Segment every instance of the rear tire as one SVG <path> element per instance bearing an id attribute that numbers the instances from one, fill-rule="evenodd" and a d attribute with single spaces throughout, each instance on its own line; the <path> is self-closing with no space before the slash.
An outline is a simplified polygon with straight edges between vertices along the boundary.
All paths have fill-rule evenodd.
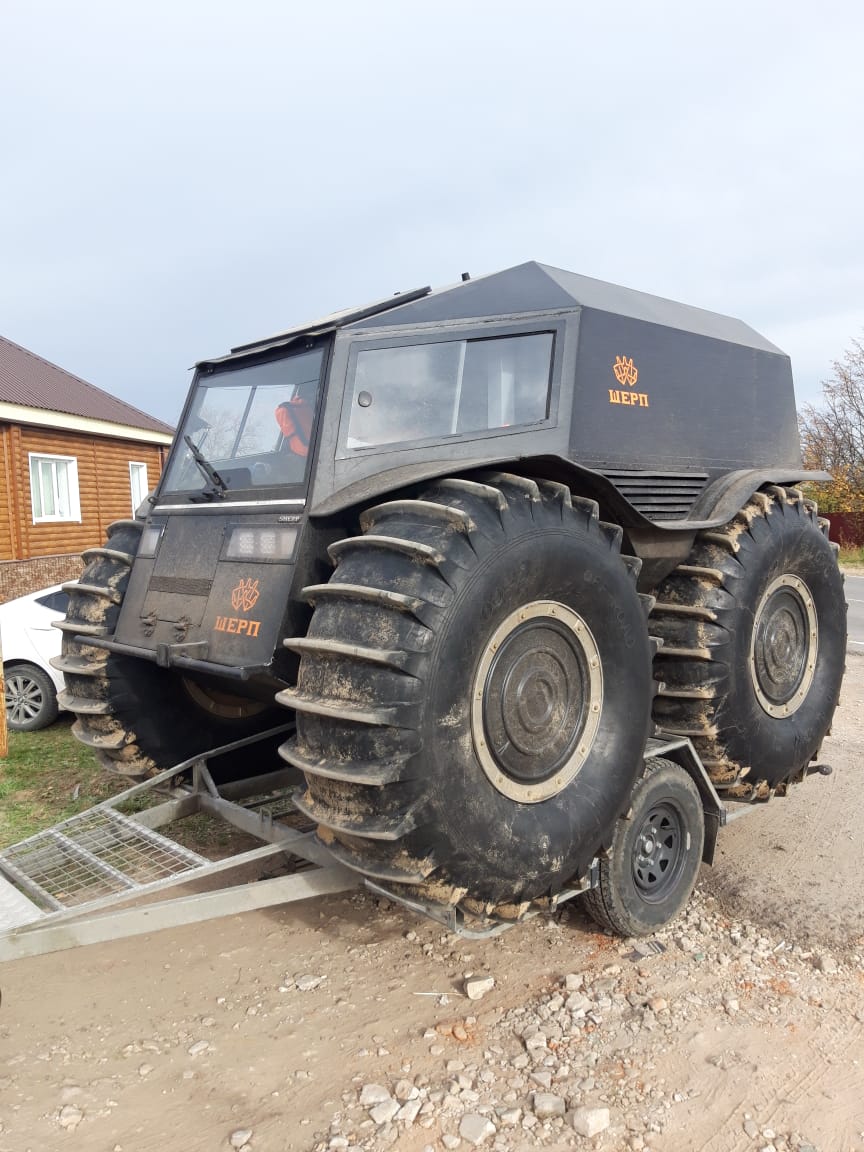
<path id="1" fill-rule="evenodd" d="M 50 676 L 37 666 L 29 664 L 18 664 L 4 670 L 6 721 L 10 731 L 37 731 L 54 723 L 58 715 L 58 706 L 56 688 Z"/>
<path id="2" fill-rule="evenodd" d="M 828 540 L 828 522 L 817 517 L 816 506 L 797 491 L 775 487 L 756 494 L 729 525 L 699 533 L 691 557 L 661 584 L 651 621 L 652 631 L 665 639 L 655 661 L 655 677 L 662 682 L 654 706 L 654 719 L 666 731 L 691 738 L 715 784 L 727 787 L 774 788 L 800 773 L 815 756 L 829 727 L 839 698 L 846 652 L 846 611 L 842 577 L 836 562 L 837 547 Z"/>
<path id="3" fill-rule="evenodd" d="M 624 937 L 647 936 L 672 921 L 687 904 L 699 873 L 704 841 L 704 816 L 699 792 L 688 773 L 676 763 L 660 758 L 647 761 L 645 775 L 635 786 L 628 815 L 617 824 L 611 850 L 599 861 L 599 884 L 583 897 L 585 907 L 597 923 Z"/>
<path id="4" fill-rule="evenodd" d="M 315 607 L 307 638 L 287 644 L 301 653 L 298 687 L 277 698 L 297 711 L 297 738 L 283 746 L 283 756 L 306 774 L 307 791 L 296 800 L 338 859 L 379 882 L 401 884 L 401 893 L 440 903 L 467 900 L 503 915 L 519 915 L 519 905 L 558 891 L 587 868 L 598 849 L 609 841 L 641 765 L 650 712 L 650 646 L 646 624 L 647 605 L 634 589 L 638 564 L 620 557 L 620 529 L 599 523 L 594 502 L 572 501 L 567 488 L 498 474 L 439 481 L 416 499 L 383 504 L 362 516 L 363 535 L 332 546 L 337 568 L 329 584 L 306 590 Z"/>

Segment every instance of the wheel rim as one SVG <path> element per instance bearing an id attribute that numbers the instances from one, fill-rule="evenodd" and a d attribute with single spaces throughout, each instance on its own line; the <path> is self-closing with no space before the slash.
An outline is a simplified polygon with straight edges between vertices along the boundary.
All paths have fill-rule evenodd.
<path id="1" fill-rule="evenodd" d="M 818 623 L 812 596 L 804 581 L 790 574 L 784 574 L 773 581 L 765 591 L 755 613 L 751 644 L 750 668 L 753 685 L 759 704 L 767 714 L 776 717 L 785 717 L 797 711 L 804 703 L 815 673 L 818 644 Z"/>
<path id="2" fill-rule="evenodd" d="M 472 687 L 472 732 L 476 755 L 486 776 L 499 792 L 522 803 L 537 803 L 557 794 L 573 780 L 587 759 L 598 730 L 603 700 L 603 684 L 600 654 L 593 636 L 585 621 L 569 607 L 554 601 L 537 601 L 513 611 L 496 629 L 483 650 Z"/>
<path id="3" fill-rule="evenodd" d="M 660 903 L 678 885 L 685 857 L 685 839 L 682 822 L 678 809 L 669 802 L 660 802 L 651 808 L 637 834 L 632 855 L 632 877 L 636 888 L 643 900 L 649 903 Z"/>
<path id="4" fill-rule="evenodd" d="M 39 717 L 45 705 L 44 693 L 40 685 L 33 679 L 25 675 L 12 673 L 5 678 L 5 704 L 8 721 L 14 724 L 23 724 L 31 722 Z"/>

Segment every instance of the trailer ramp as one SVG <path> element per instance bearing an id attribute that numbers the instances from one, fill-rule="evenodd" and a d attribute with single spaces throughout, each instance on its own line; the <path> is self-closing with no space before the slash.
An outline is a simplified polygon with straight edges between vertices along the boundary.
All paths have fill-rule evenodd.
<path id="1" fill-rule="evenodd" d="M 0 961 L 148 932 L 353 888 L 361 882 L 359 876 L 335 862 L 302 821 L 290 800 L 298 782 L 296 773 L 284 766 L 252 778 L 218 785 L 211 770 L 221 756 L 246 748 L 254 755 L 254 745 L 288 733 L 291 724 L 196 756 L 83 812 L 0 852 Z M 181 821 L 200 812 L 217 817 L 261 841 L 262 845 L 214 861 L 186 847 L 167 832 Z M 196 891 L 174 899 L 141 904 L 142 899 L 180 885 L 205 881 L 223 872 L 287 853 L 295 868 L 291 874 L 211 891 Z"/>

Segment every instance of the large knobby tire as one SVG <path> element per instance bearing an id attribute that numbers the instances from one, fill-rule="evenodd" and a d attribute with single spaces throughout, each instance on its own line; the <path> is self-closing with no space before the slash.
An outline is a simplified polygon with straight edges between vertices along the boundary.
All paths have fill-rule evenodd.
<path id="1" fill-rule="evenodd" d="M 102 650 L 86 643 L 86 636 L 107 637 L 114 632 L 143 527 L 143 521 L 119 521 L 109 526 L 107 545 L 84 552 L 86 565 L 79 582 L 64 585 L 70 596 L 66 619 L 58 624 L 63 631 L 62 653 L 54 665 L 63 672 L 66 686 L 61 703 L 77 716 L 72 730 L 78 739 L 92 748 L 100 763 L 112 772 L 135 778 L 146 777 L 216 746 L 226 744 L 266 728 L 266 705 L 194 682 L 172 669 L 160 669 L 152 662 Z"/>
<path id="2" fill-rule="evenodd" d="M 756 494 L 732 522 L 722 528 L 700 532 L 688 562 L 674 571 L 659 588 L 650 628 L 665 641 L 655 660 L 655 677 L 662 682 L 654 706 L 655 721 L 667 731 L 691 738 L 716 785 L 742 792 L 774 788 L 799 775 L 818 752 L 837 705 L 844 668 L 846 643 L 846 610 L 842 577 L 836 562 L 837 547 L 828 540 L 828 522 L 818 517 L 816 507 L 796 490 L 774 487 Z"/>
<path id="3" fill-rule="evenodd" d="M 297 737 L 284 746 L 283 756 L 306 774 L 307 790 L 295 801 L 319 826 L 319 835 L 341 861 L 382 883 L 401 884 L 400 893 L 515 916 L 526 902 L 554 893 L 587 870 L 596 852 L 608 841 L 641 767 L 652 693 L 646 601 L 634 589 L 638 562 L 620 555 L 621 530 L 598 522 L 596 503 L 573 499 L 564 486 L 487 473 L 477 478 L 440 480 L 416 499 L 392 501 L 361 517 L 363 533 L 330 548 L 336 567 L 330 583 L 306 590 L 315 608 L 307 638 L 287 644 L 301 653 L 298 686 L 277 698 L 297 711 Z"/>
<path id="4" fill-rule="evenodd" d="M 51 725 L 58 717 L 57 691 L 51 677 L 42 669 L 32 664 L 20 663 L 4 669 L 6 721 L 10 731 L 36 731 Z"/>
<path id="5" fill-rule="evenodd" d="M 598 884 L 582 898 L 589 913 L 601 925 L 625 937 L 648 935 L 673 920 L 688 902 L 699 873 L 704 840 L 704 817 L 699 791 L 687 772 L 677 764 L 660 757 L 647 761 L 645 775 L 634 787 L 629 813 L 617 825 L 611 849 L 600 859 Z"/>

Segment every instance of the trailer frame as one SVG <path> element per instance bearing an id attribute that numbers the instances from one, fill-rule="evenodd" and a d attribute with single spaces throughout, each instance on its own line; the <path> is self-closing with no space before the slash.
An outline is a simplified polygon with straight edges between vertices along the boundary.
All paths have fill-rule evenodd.
<path id="1" fill-rule="evenodd" d="M 430 904 L 386 890 L 335 860 L 313 831 L 294 828 L 284 821 L 299 816 L 292 802 L 299 775 L 286 765 L 256 776 L 217 785 L 209 765 L 221 756 L 291 732 L 290 723 L 194 756 L 0 852 L 0 962 L 128 937 L 365 887 L 415 913 L 426 915 L 457 934 L 475 938 L 496 935 L 531 915 L 551 911 L 597 884 L 598 862 L 595 858 L 586 875 L 514 921 L 468 916 L 457 906 Z M 702 800 L 705 823 L 704 863 L 712 863 L 719 829 L 767 798 L 721 799 L 690 739 L 658 732 L 645 743 L 644 758 L 665 757 L 679 764 L 694 780 Z M 210 861 L 158 830 L 199 813 L 214 816 L 261 841 L 262 846 Z M 237 883 L 167 899 L 151 899 L 181 885 L 210 881 L 213 877 L 281 855 L 293 858 L 294 871 L 285 875 Z M 828 766 L 813 766 L 811 771 L 829 775 Z"/>

